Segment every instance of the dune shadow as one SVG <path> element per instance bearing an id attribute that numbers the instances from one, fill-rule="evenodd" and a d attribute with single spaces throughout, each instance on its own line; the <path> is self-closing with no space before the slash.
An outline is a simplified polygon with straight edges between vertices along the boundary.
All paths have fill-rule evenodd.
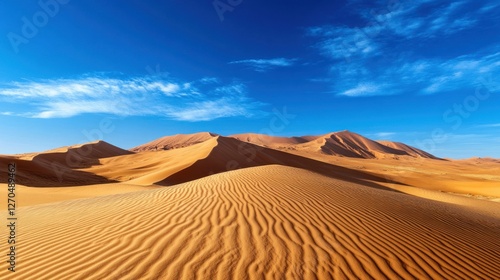
<path id="1" fill-rule="evenodd" d="M 17 184 L 33 187 L 59 187 L 74 186 L 113 183 L 117 182 L 95 174 L 70 168 L 57 161 L 41 160 L 24 160 L 0 157 L 0 183 L 8 183 L 8 164 L 15 163 L 16 167 L 15 175 L 16 183 Z"/>

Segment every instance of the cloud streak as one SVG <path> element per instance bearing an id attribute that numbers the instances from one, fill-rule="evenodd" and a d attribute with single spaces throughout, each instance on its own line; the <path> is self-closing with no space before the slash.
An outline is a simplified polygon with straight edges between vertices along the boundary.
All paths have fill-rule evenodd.
<path id="1" fill-rule="evenodd" d="M 481 85 L 492 91 L 500 91 L 500 82 L 495 77 L 500 77 L 500 45 L 492 50 L 482 54 L 460 56 L 449 60 L 435 59 L 424 59 L 414 60 L 402 58 L 377 67 L 368 66 L 362 62 L 340 63 L 332 67 L 332 75 L 335 76 L 331 80 L 337 93 L 344 96 L 353 97 L 380 95 L 390 95 L 407 93 L 420 94 L 434 94 L 458 90 L 474 88 Z"/>
<path id="2" fill-rule="evenodd" d="M 452 35 L 474 27 L 482 21 L 494 21 L 494 9 L 500 5 L 490 0 L 482 0 L 478 1 L 464 0 L 454 2 L 442 1 L 419 0 L 409 3 L 379 1 L 375 3 L 378 9 L 364 7 L 355 11 L 354 16 L 364 19 L 364 23 L 357 26 L 315 26 L 307 29 L 307 34 L 316 41 L 313 46 L 321 55 L 330 59 L 329 77 L 316 80 L 330 82 L 335 93 L 340 96 L 353 97 L 391 95 L 407 93 L 422 94 L 432 94 L 472 88 L 487 81 L 489 90 L 500 90 L 500 81 L 493 81 L 491 77 L 498 77 L 500 73 L 500 45 L 492 46 L 472 53 L 442 58 L 434 56 L 425 57 L 425 43 L 431 48 Z"/>
<path id="3" fill-rule="evenodd" d="M 261 108 L 263 104 L 248 97 L 245 86 L 240 83 L 222 84 L 216 79 L 203 79 L 193 82 L 181 82 L 157 76 L 151 76 L 124 78 L 114 78 L 95 75 L 88 75 L 74 79 L 59 79 L 19 82 L 0 85 L 0 100 L 18 106 L 10 106 L 9 110 L 0 114 L 8 116 L 19 116 L 33 118 L 66 118 L 84 114 L 109 114 L 121 116 L 160 116 L 179 121 L 207 121 L 225 117 L 251 117 L 262 113 Z M 11 109 L 16 107 L 17 111 Z"/>
<path id="4" fill-rule="evenodd" d="M 487 124 L 479 125 L 476 127 L 485 128 L 498 128 L 496 127 L 500 128 L 500 123 L 494 123 L 492 124 Z"/>
<path id="5" fill-rule="evenodd" d="M 289 67 L 294 65 L 296 61 L 296 59 L 283 58 L 275 58 L 271 59 L 252 59 L 233 61 L 228 64 L 239 64 L 244 65 L 258 72 L 264 72 L 280 67 Z"/>
<path id="6" fill-rule="evenodd" d="M 407 3 L 380 1 L 375 3 L 383 9 L 364 8 L 356 10 L 353 16 L 360 17 L 365 23 L 357 26 L 341 26 L 331 25 L 311 27 L 307 30 L 307 34 L 319 40 L 315 46 L 325 55 L 335 59 L 343 59 L 362 58 L 381 55 L 385 46 L 402 40 L 427 39 L 450 35 L 473 27 L 478 23 L 480 18 L 491 12 L 498 4 L 491 0 L 477 1 L 466 0 L 454 2 L 421 0 Z"/>

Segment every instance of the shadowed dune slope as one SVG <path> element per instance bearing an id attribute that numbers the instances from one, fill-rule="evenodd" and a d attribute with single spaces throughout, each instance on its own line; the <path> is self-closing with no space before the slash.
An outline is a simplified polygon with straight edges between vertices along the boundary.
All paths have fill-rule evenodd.
<path id="1" fill-rule="evenodd" d="M 27 186 L 36 187 L 50 187 L 71 186 L 75 186 L 110 183 L 114 181 L 101 176 L 91 173 L 79 170 L 72 169 L 62 164 L 57 161 L 53 161 L 48 158 L 33 160 L 24 160 L 13 157 L 0 156 L 0 183 L 7 183 L 7 165 L 11 163 L 16 163 L 16 183 Z"/>
<path id="2" fill-rule="evenodd" d="M 500 279 L 500 217 L 476 214 L 464 207 L 367 187 L 334 179 L 301 169 L 272 165 L 222 173 L 173 187 L 168 188 L 21 208 L 17 211 L 22 218 L 22 228 L 19 232 L 19 268 L 15 274 L 4 269 L 0 271 L 0 278 L 17 280 L 62 279 L 323 279 Z M 2 219 L 7 212 L 1 211 Z"/>
<path id="3" fill-rule="evenodd" d="M 180 134 L 172 136 L 168 136 L 160 138 L 142 145 L 135 147 L 129 150 L 136 152 L 153 151 L 167 150 L 181 148 L 204 142 L 217 136 L 218 135 L 213 133 L 207 132 L 200 132 L 202 133 L 188 134 Z"/>
<path id="4" fill-rule="evenodd" d="M 7 164 L 15 162 L 17 166 L 17 183 L 28 186 L 70 186 L 90 184 L 101 184 L 114 182 L 98 175 L 79 170 L 78 169 L 95 165 L 100 163 L 98 159 L 132 154 L 132 152 L 119 148 L 103 141 L 97 141 L 95 142 L 78 145 L 59 148 L 39 153 L 26 154 L 14 156 L 0 156 L 0 174 L 5 174 L 7 169 Z M 2 175 L 0 182 L 5 183 L 6 177 Z"/>
<path id="5" fill-rule="evenodd" d="M 32 162 L 53 163 L 71 168 L 80 168 L 87 167 L 92 165 L 99 164 L 99 159 L 126 155 L 134 153 L 110 144 L 104 141 L 98 141 L 80 145 L 65 147 L 55 149 L 40 153 L 32 157 Z"/>
<path id="6" fill-rule="evenodd" d="M 132 152 L 125 150 L 104 141 L 100 140 L 99 141 L 91 142 L 83 144 L 63 147 L 58 148 L 50 150 L 40 153 L 40 155 L 48 154 L 61 153 L 76 153 L 82 156 L 90 158 L 104 158 L 123 155 L 132 154 Z"/>

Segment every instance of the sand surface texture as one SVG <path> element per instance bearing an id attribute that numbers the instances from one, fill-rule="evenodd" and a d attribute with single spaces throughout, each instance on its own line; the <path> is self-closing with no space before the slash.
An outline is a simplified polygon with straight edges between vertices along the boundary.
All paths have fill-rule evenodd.
<path id="1" fill-rule="evenodd" d="M 0 156 L 0 166 L 3 179 L 9 162 L 16 162 L 20 184 L 17 190 L 20 207 L 18 211 L 18 259 L 15 273 L 8 271 L 6 263 L 0 271 L 0 279 L 325 279 L 500 279 L 500 161 L 493 159 L 445 160 L 401 143 L 371 140 L 350 132 L 341 132 L 328 135 L 285 138 L 248 134 L 224 137 L 209 133 L 166 137 L 127 151 L 101 141 L 33 154 Z M 78 164 L 67 161 L 68 153 L 79 156 Z M 6 197 L 6 183 L 1 181 L 0 195 Z M 54 161 L 62 172 L 62 180 L 53 167 Z M 0 218 L 6 220 L 7 211 L 0 211 Z"/>

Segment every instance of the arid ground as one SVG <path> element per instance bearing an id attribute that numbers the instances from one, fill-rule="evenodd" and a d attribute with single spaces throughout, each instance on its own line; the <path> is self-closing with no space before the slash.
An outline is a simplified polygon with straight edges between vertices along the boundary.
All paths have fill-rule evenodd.
<path id="1" fill-rule="evenodd" d="M 485 158 L 461 160 L 442 159 L 402 143 L 374 141 L 352 132 L 344 131 L 323 135 L 285 138 L 254 134 L 244 134 L 225 137 L 212 133 L 168 136 L 128 150 L 122 149 L 102 141 L 56 149 L 39 153 L 0 156 L 0 196 L 7 198 L 7 164 L 16 163 L 17 239 L 16 272 L 9 272 L 5 260 L 0 273 L 0 279 L 313 279 L 500 279 L 500 160 Z M 7 199 L 0 199 L 1 219 L 7 219 Z M 4 228 L 1 236 L 8 236 Z"/>

